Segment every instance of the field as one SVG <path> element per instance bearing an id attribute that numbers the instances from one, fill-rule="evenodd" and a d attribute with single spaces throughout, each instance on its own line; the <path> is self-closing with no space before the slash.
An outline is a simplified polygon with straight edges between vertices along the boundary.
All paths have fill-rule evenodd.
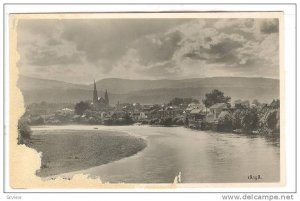
<path id="1" fill-rule="evenodd" d="M 42 161 L 40 170 L 37 171 L 37 176 L 44 177 L 69 172 L 81 170 L 115 161 L 127 157 L 131 156 L 142 150 L 146 147 L 146 143 L 143 139 L 134 137 L 120 132 L 98 131 L 60 130 L 54 131 L 34 131 L 34 134 L 28 144 L 28 146 L 42 153 Z"/>

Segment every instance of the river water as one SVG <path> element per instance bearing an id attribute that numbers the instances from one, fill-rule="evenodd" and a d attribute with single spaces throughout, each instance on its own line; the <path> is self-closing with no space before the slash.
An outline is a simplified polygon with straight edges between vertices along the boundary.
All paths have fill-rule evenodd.
<path id="1" fill-rule="evenodd" d="M 89 130 L 97 128 L 98 130 L 121 131 L 146 139 L 147 143 L 147 147 L 136 155 L 103 165 L 80 171 L 64 174 L 64 176 L 69 176 L 78 173 L 86 173 L 93 177 L 94 176 L 100 177 L 103 182 L 117 183 L 121 182 L 130 183 L 169 183 L 173 182 L 175 177 L 181 173 L 181 183 L 218 183 L 237 182 L 241 183 L 248 182 L 279 182 L 280 178 L 280 150 L 279 139 L 272 139 L 261 136 L 249 136 L 240 134 L 226 133 L 220 133 L 209 131 L 198 131 L 180 127 L 170 127 L 130 126 L 91 126 L 71 125 L 69 126 L 55 126 L 33 127 L 32 130 L 54 130 L 64 129 Z M 261 179 L 256 181 L 252 179 L 248 179 L 249 174 L 255 176 L 260 175 Z"/>

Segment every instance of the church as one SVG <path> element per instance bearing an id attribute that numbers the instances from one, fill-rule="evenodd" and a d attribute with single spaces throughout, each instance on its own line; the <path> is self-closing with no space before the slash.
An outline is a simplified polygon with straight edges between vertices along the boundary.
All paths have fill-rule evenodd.
<path id="1" fill-rule="evenodd" d="M 92 104 L 95 109 L 101 109 L 109 107 L 109 100 L 107 90 L 105 92 L 104 98 L 102 97 L 98 97 L 97 89 L 96 87 L 96 83 L 94 79 L 94 85 L 93 96 L 93 100 Z"/>

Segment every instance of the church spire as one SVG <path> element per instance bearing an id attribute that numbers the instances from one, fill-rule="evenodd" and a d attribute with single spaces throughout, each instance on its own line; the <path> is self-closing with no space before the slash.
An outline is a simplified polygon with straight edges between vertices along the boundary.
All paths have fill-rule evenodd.
<path id="1" fill-rule="evenodd" d="M 96 88 L 95 78 L 94 81 L 94 90 L 98 90 Z"/>
<path id="2" fill-rule="evenodd" d="M 95 106 L 98 102 L 98 96 L 97 92 L 96 83 L 94 79 L 94 85 L 93 98 L 93 103 Z"/>
<path id="3" fill-rule="evenodd" d="M 109 100 L 107 90 L 106 88 L 105 95 L 105 103 L 107 107 L 109 104 Z"/>

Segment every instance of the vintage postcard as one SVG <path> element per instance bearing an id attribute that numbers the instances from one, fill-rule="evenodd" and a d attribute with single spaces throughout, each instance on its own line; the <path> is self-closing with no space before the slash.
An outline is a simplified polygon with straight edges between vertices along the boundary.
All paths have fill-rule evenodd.
<path id="1" fill-rule="evenodd" d="M 9 180 L 12 188 L 127 188 L 140 188 L 161 189 L 242 186 L 252 187 L 271 186 L 281 186 L 285 184 L 285 164 L 284 129 L 283 52 L 283 12 L 208 12 L 204 13 L 73 13 L 45 14 L 11 14 L 9 35 L 10 49 L 10 170 Z"/>

